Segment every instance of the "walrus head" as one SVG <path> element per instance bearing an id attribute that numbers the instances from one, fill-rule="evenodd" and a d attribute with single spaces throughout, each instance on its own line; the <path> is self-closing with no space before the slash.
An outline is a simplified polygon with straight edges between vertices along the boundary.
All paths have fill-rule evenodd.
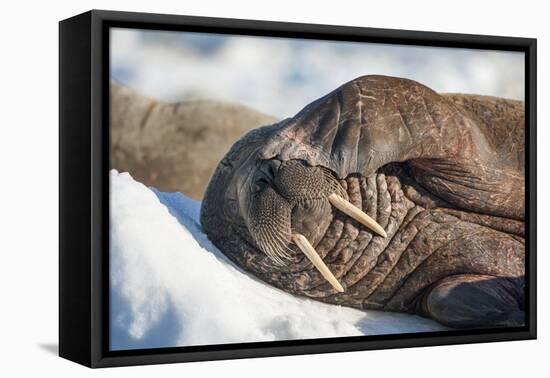
<path id="1" fill-rule="evenodd" d="M 524 214 L 522 125 L 521 121 L 522 103 L 463 96 L 443 96 L 414 81 L 383 76 L 365 76 L 352 81 L 310 104 L 292 118 L 250 131 L 237 141 L 219 164 L 207 188 L 201 211 L 201 223 L 207 235 L 222 252 L 243 269 L 284 290 L 330 302 L 362 307 L 396 265 L 395 258 L 412 245 L 415 234 L 411 229 L 413 222 L 424 217 L 440 226 L 458 218 L 468 220 L 447 231 L 448 237 L 471 233 L 475 225 L 501 230 L 508 234 L 521 234 Z M 497 112 L 515 115 L 494 127 Z M 388 267 L 376 272 L 386 258 L 390 260 Z M 417 215 L 426 211 L 442 209 L 446 212 Z M 517 266 L 501 267 L 497 269 L 514 270 Z M 454 269 L 465 270 L 464 266 L 456 263 Z M 487 109 L 495 110 L 493 115 L 487 116 Z"/>

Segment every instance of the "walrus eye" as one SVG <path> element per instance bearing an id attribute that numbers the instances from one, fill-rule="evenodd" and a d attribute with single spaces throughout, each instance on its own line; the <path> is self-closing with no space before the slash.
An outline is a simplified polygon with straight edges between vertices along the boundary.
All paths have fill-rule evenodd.
<path id="1" fill-rule="evenodd" d="M 268 185 L 269 185 L 269 183 L 267 179 L 263 177 L 261 177 L 254 182 L 252 190 L 253 193 L 256 193 L 260 191 Z"/>
<path id="2" fill-rule="evenodd" d="M 239 214 L 239 206 L 237 201 L 232 199 L 225 200 L 225 204 L 226 214 L 229 216 L 233 218 L 237 218 Z"/>

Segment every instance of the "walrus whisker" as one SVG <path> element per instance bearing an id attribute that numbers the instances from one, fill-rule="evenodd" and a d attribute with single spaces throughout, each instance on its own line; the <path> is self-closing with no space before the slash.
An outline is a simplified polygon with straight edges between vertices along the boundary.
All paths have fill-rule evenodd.
<path id="1" fill-rule="evenodd" d="M 290 261 L 291 259 L 291 254 L 294 252 L 287 247 L 288 242 L 287 240 L 283 240 L 283 237 L 279 234 L 276 233 L 272 236 L 274 236 L 274 240 L 278 243 L 280 248 L 282 248 L 283 249 L 279 252 L 284 261 Z"/>
<path id="2" fill-rule="evenodd" d="M 287 266 L 287 265 L 283 259 L 282 255 L 276 247 L 271 246 L 267 253 L 265 253 L 273 259 L 271 260 L 274 260 L 278 266 L 282 267 Z"/>
<path id="3" fill-rule="evenodd" d="M 306 256 L 312 263 L 315 267 L 330 284 L 339 292 L 344 292 L 344 289 L 333 274 L 326 265 L 310 243 L 309 242 L 306 237 L 295 232 L 292 236 L 292 240 L 298 247 Z"/>
<path id="4" fill-rule="evenodd" d="M 328 199 L 332 205 L 339 209 L 341 211 L 378 234 L 385 238 L 387 235 L 384 229 L 374 220 L 360 209 L 344 199 L 337 194 L 334 193 L 330 195 L 329 194 Z"/>
<path id="5" fill-rule="evenodd" d="M 266 233 L 262 230 L 258 230 L 258 238 L 256 242 L 262 251 L 277 265 L 282 266 L 286 266 L 279 254 L 276 245 L 273 241 L 269 236 L 270 235 Z"/>
<path id="6" fill-rule="evenodd" d="M 329 191 L 331 188 L 333 193 L 334 192 L 339 195 L 345 199 L 347 197 L 347 193 L 346 192 L 339 183 L 337 179 L 327 170 L 325 169 L 321 169 L 321 177 L 323 177 L 326 183 L 330 186 L 330 187 Z"/>
<path id="7" fill-rule="evenodd" d="M 270 233 L 266 236 L 272 248 L 271 253 L 277 257 L 279 261 L 279 265 L 282 267 L 287 267 L 291 259 L 290 254 L 291 250 L 286 247 L 287 241 L 283 240 L 282 235 L 276 232 L 274 233 Z"/>

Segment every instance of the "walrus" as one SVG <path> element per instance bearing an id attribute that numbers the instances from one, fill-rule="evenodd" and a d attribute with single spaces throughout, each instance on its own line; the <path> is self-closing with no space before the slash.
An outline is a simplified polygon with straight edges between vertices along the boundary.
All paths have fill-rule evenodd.
<path id="1" fill-rule="evenodd" d="M 324 302 L 357 308 L 411 313 L 431 318 L 451 328 L 508 327 L 522 326 L 525 321 L 525 246 L 524 103 L 520 101 L 478 95 L 440 94 L 417 82 L 403 78 L 369 75 L 352 80 L 308 105 L 293 117 L 250 131 L 234 144 L 218 165 L 208 185 L 201 208 L 201 224 L 209 239 L 237 266 L 266 282 L 287 292 Z"/>
<path id="2" fill-rule="evenodd" d="M 111 144 L 110 167 L 122 171 L 129 171 L 136 180 L 164 191 L 177 191 L 195 199 L 201 199 L 208 182 L 218 162 L 237 139 L 243 134 L 253 128 L 276 121 L 274 117 L 267 115 L 243 105 L 214 100 L 188 100 L 171 103 L 157 101 L 146 97 L 131 89 L 111 81 L 110 88 L 111 109 L 110 138 Z"/>

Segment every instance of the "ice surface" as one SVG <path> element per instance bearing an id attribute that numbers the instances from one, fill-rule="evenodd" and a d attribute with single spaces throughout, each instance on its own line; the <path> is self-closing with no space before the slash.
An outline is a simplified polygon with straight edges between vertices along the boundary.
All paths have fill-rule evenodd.
<path id="1" fill-rule="evenodd" d="M 202 233 L 199 221 L 200 202 L 190 199 L 179 193 L 163 193 L 137 182 L 128 173 L 119 173 L 113 170 L 110 174 L 111 196 L 110 227 L 110 325 L 111 335 L 110 344 L 112 350 L 263 341 L 430 331 L 443 330 L 441 326 L 427 319 L 409 315 L 372 311 L 361 311 L 349 308 L 321 303 L 287 294 L 256 279 L 233 265 Z"/>

